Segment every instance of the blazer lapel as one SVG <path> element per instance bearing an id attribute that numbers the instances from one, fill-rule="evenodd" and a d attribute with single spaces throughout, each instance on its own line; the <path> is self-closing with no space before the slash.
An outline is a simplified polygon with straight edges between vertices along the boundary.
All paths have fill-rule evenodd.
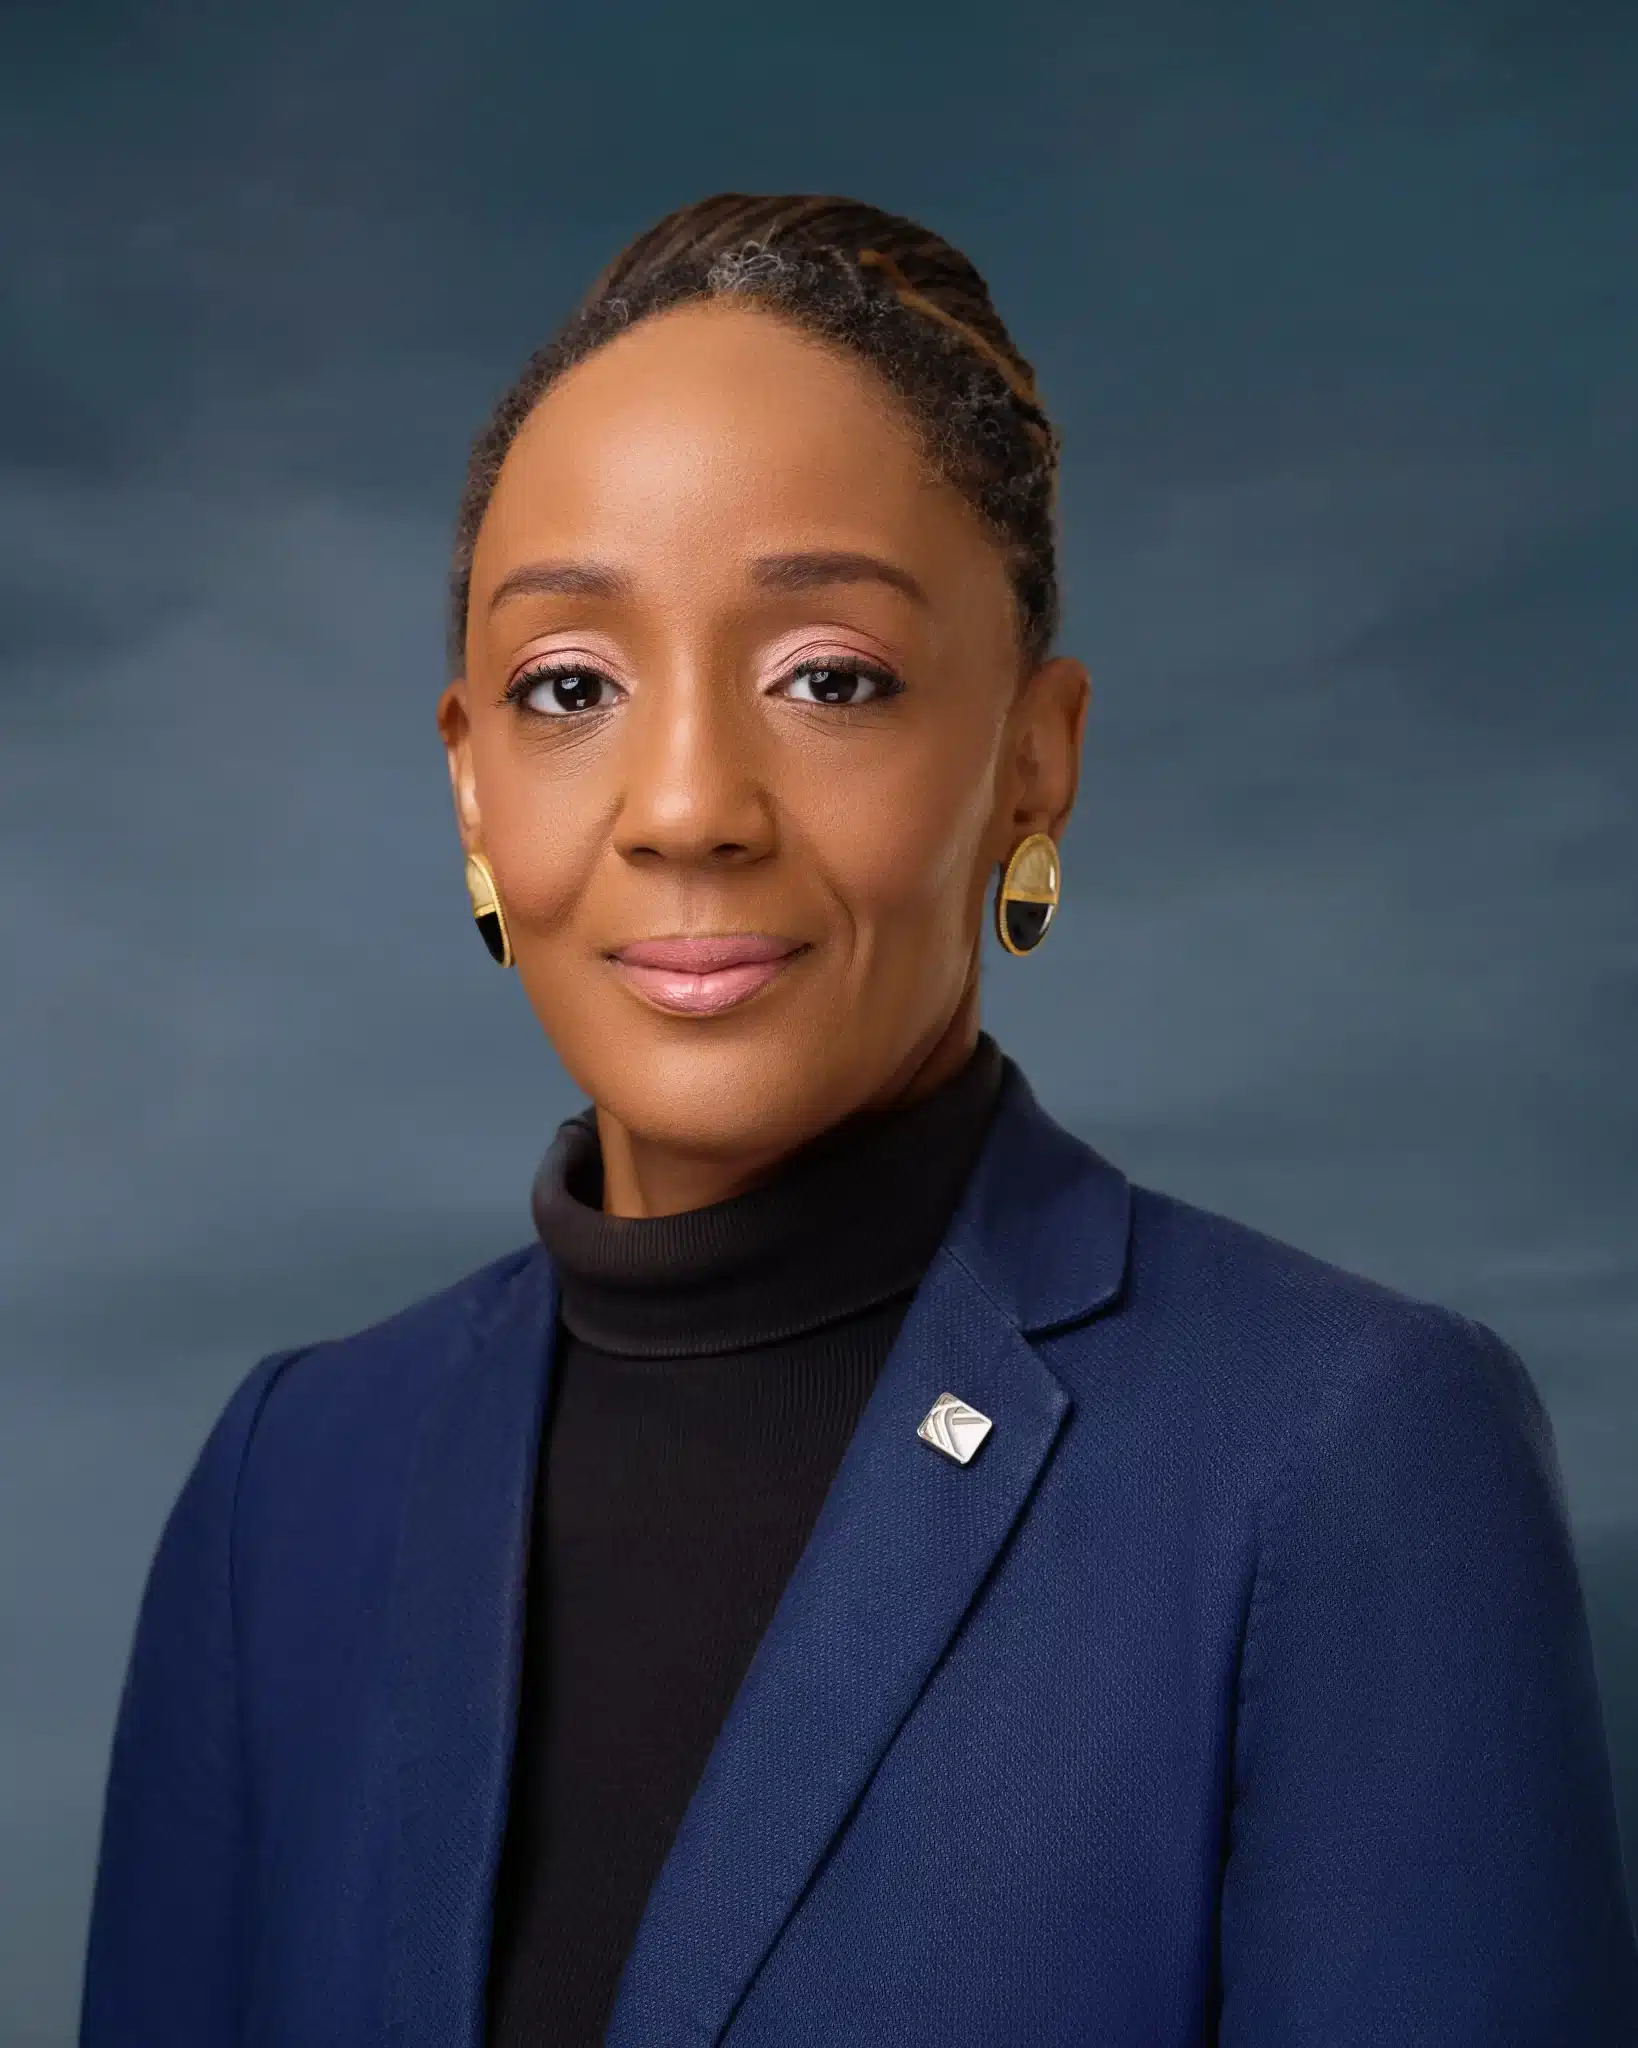
<path id="1" fill-rule="evenodd" d="M 1069 1409 L 1069 1398 L 1027 1337 L 1084 1317 L 1114 1298 L 1124 1269 L 1129 1194 L 1123 1176 L 1047 1117 L 1012 1061 L 980 1162 L 880 1375 L 799 1563 L 734 1702 L 650 1899 L 623 1976 L 607 2036 L 608 2048 L 671 2048 L 716 2042 L 970 1606 L 1024 1508 Z M 944 1391 L 980 1410 L 993 1425 L 969 1464 L 958 1464 L 917 1435 L 917 1426 Z"/>
<path id="2" fill-rule="evenodd" d="M 389 1955 L 388 2038 L 400 2048 L 477 2048 L 482 2036 L 494 1879 L 504 1832 L 515 1725 L 533 1483 L 556 1325 L 557 1289 L 549 1259 L 534 1246 L 468 1337 L 423 1418 L 405 1507 L 390 1623 L 400 1835 L 395 1856 Z"/>

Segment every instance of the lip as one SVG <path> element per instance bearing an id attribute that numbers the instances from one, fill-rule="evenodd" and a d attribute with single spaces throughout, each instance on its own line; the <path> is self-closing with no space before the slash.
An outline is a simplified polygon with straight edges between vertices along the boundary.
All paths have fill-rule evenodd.
<path id="1" fill-rule="evenodd" d="M 663 1009 L 684 1014 L 715 1014 L 743 1002 L 776 979 L 790 961 L 808 949 L 804 943 L 762 934 L 728 934 L 711 936 L 663 938 L 633 942 L 617 949 L 609 958 L 629 986 Z"/>

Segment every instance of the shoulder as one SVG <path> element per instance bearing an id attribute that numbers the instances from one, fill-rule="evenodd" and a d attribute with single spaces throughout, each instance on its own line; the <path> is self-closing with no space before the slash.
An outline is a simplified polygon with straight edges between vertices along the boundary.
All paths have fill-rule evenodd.
<path id="1" fill-rule="evenodd" d="M 140 1631 L 142 1663 L 156 1672 L 193 1670 L 203 1654 L 219 1674 L 248 1659 L 272 1697 L 287 1698 L 292 1671 L 328 1671 L 367 1615 L 383 1610 L 407 1486 L 440 1399 L 494 1326 L 539 1282 L 544 1263 L 537 1244 L 504 1256 L 388 1317 L 346 1335 L 268 1354 L 246 1372 L 221 1409 L 166 1520 L 148 1576 Z"/>
<path id="2" fill-rule="evenodd" d="M 340 1418 L 362 1403 L 379 1422 L 384 1408 L 411 1414 L 440 1384 L 449 1367 L 539 1260 L 539 1247 L 531 1245 L 507 1253 L 450 1284 L 363 1328 L 277 1353 L 273 1379 L 267 1390 L 261 1430 L 288 1417 L 303 1422 Z M 269 1361 L 262 1361 L 249 1378 L 267 1370 Z"/>
<path id="3" fill-rule="evenodd" d="M 1477 1340 L 1499 1342 L 1486 1327 L 1448 1306 L 1406 1292 L 1231 1217 L 1134 1183 L 1127 1294 L 1140 1311 L 1160 1311 L 1204 1322 L 1227 1320 L 1250 1333 L 1307 1351 L 1318 1345 L 1332 1353 L 1369 1354 L 1402 1344 L 1467 1347 Z"/>
<path id="4" fill-rule="evenodd" d="M 1300 1482 L 1301 1475 L 1339 1458 L 1391 1464 L 1401 1476 L 1475 1460 L 1533 1470 L 1551 1493 L 1559 1486 L 1551 1426 L 1533 1378 L 1515 1351 L 1491 1328 L 1449 1306 L 1408 1294 L 1227 1216 L 1152 1189 L 1133 1185 L 1126 1281 L 1111 1342 L 1124 1343 L 1168 1390 L 1175 1412 L 1193 1417 L 1203 1444 L 1244 1464 L 1246 1481 L 1271 1505 Z"/>
<path id="5" fill-rule="evenodd" d="M 1497 1333 L 1451 1306 L 1411 1295 L 1237 1219 L 1143 1184 L 1044 1110 L 1015 1069 L 959 1246 L 981 1285 L 1036 1342 L 1072 1397 L 1102 1416 L 1097 1435 L 1129 1430 L 1133 1456 L 1164 1444 L 1168 1458 L 1193 1451 L 1232 1475 L 1239 1492 L 1272 1483 L 1281 1464 L 1361 1408 L 1448 1409 L 1472 1420 L 1505 1416 L 1508 1426 L 1541 1440 L 1547 1419 L 1527 1370 Z"/>
<path id="6" fill-rule="evenodd" d="M 189 1479 L 190 1489 L 212 1495 L 221 1511 L 242 1524 L 246 1502 L 273 1493 L 293 1499 L 368 1497 L 373 1482 L 403 1468 L 426 1408 L 488 1323 L 541 1261 L 534 1245 L 511 1252 L 358 1331 L 278 1351 L 259 1360 L 236 1386 L 220 1412 Z"/>
<path id="7" fill-rule="evenodd" d="M 1107 1489 L 1112 1460 L 1160 1548 L 1174 1540 L 1234 1589 L 1235 1613 L 1265 1647 L 1312 1623 L 1317 1656 L 1347 1628 L 1378 1647 L 1385 1664 L 1410 1637 L 1451 1648 L 1486 1630 L 1514 1651 L 1531 1630 L 1554 1643 L 1581 1639 L 1580 1596 L 1564 1483 L 1552 1424 L 1529 1369 L 1500 1334 L 1451 1307 L 1404 1293 L 1226 1216 L 1135 1185 L 1123 1294 L 1047 1357 L 1087 1419 L 1081 1461 Z"/>

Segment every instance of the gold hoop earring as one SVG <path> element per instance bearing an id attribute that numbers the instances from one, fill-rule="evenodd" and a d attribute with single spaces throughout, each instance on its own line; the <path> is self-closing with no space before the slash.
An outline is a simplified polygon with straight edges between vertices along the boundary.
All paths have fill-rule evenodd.
<path id="1" fill-rule="evenodd" d="M 1050 835 L 1040 832 L 1029 835 L 1015 848 L 1006 865 L 995 898 L 995 929 L 1000 943 L 1010 954 L 1023 955 L 1038 946 L 1053 918 L 1060 897 L 1061 871 L 1057 847 Z"/>
<path id="2" fill-rule="evenodd" d="M 481 854 L 471 853 L 466 856 L 465 881 L 473 916 L 490 956 L 503 968 L 513 966 L 514 958 L 510 939 L 493 874 L 486 859 Z"/>

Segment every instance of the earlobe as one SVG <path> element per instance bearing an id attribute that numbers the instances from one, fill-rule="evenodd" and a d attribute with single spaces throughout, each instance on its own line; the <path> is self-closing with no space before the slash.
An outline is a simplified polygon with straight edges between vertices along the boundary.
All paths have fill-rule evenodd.
<path id="1" fill-rule="evenodd" d="M 476 793 L 469 750 L 463 748 L 458 755 L 452 754 L 449 761 L 452 790 L 458 822 L 464 844 L 475 846 L 482 840 L 481 812 Z"/>

